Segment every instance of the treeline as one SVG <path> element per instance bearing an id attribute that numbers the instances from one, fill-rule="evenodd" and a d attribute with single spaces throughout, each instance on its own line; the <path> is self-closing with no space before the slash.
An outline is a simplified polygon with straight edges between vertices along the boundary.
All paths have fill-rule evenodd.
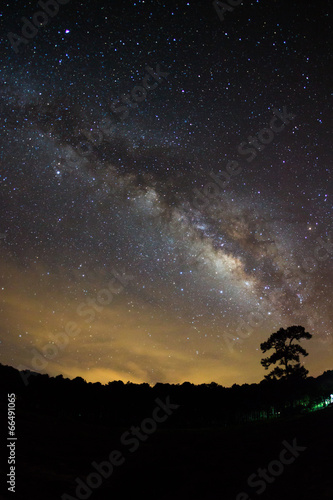
<path id="1" fill-rule="evenodd" d="M 106 384 L 86 382 L 80 377 L 70 380 L 62 376 L 50 377 L 46 374 L 20 372 L 14 368 L 0 364 L 0 409 L 4 410 L 7 403 L 7 393 L 15 393 L 17 397 L 16 406 L 17 413 L 28 412 L 54 416 L 64 419 L 78 419 L 85 422 L 122 427 L 132 426 L 150 415 L 156 405 L 155 399 L 165 400 L 169 396 L 171 403 L 181 405 L 163 425 L 168 426 L 196 426 L 229 425 L 266 418 L 275 418 L 290 414 L 313 410 L 327 404 L 333 391 L 333 370 L 327 371 L 317 378 L 310 377 L 292 381 L 270 381 L 264 380 L 258 384 L 233 385 L 230 389 L 214 383 L 195 385 L 191 383 L 174 384 L 158 383 L 152 387 L 146 383 L 138 384 L 115 381 Z"/>

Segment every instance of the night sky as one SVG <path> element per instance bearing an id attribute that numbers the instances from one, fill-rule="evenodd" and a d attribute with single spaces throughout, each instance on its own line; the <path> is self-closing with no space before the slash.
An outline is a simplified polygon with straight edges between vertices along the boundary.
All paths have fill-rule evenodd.
<path id="1" fill-rule="evenodd" d="M 1 188 L 0 254 L 1 292 L 0 362 L 15 367 L 105 383 L 113 379 L 136 382 L 201 383 L 214 381 L 223 385 L 260 382 L 266 373 L 260 364 L 260 343 L 281 327 L 303 325 L 314 337 L 303 343 L 310 355 L 303 361 L 313 377 L 332 367 L 332 257 L 333 253 L 330 101 L 332 76 L 330 2 L 255 0 L 218 12 L 210 1 L 64 1 L 44 7 L 52 14 L 43 16 L 38 2 L 10 1 L 2 5 L 0 92 L 1 125 L 0 148 Z"/>

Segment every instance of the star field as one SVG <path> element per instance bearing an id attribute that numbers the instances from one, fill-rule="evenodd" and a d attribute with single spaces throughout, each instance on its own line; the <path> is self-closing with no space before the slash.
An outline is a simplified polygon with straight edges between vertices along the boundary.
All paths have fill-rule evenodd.
<path id="1" fill-rule="evenodd" d="M 217 382 L 228 385 L 262 380 L 259 344 L 278 328 L 301 324 L 313 335 L 306 364 L 314 377 L 332 365 L 332 197 L 330 131 L 331 60 L 329 3 L 246 1 L 220 19 L 211 2 L 142 1 L 82 3 L 70 0 L 30 39 L 13 48 L 7 33 L 21 34 L 23 16 L 29 19 L 42 8 L 30 2 L 6 3 L 2 11 L 0 90 L 1 127 L 0 148 L 2 214 L 0 223 L 1 289 L 1 363 L 36 369 L 36 356 L 46 361 L 40 371 L 104 382 L 115 379 L 138 382 Z M 55 346 L 69 322 L 75 323 L 76 331 L 54 357 L 45 357 L 45 345 Z"/>

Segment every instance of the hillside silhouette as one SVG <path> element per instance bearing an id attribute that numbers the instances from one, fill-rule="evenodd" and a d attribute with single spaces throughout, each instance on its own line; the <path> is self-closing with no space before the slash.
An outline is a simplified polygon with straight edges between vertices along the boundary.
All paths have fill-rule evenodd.
<path id="1" fill-rule="evenodd" d="M 333 499 L 331 450 L 333 445 L 332 417 L 333 371 L 326 371 L 320 377 L 288 382 L 264 380 L 258 384 L 224 387 L 215 383 L 195 385 L 188 382 L 181 384 L 137 384 L 112 381 L 105 385 L 85 382 L 80 376 L 71 381 L 61 376 L 53 377 L 43 374 L 22 373 L 12 367 L 0 365 L 1 407 L 1 429 L 6 430 L 7 410 L 7 394 L 16 393 L 17 463 L 17 484 L 16 499 L 41 498 L 71 500 L 80 498 L 104 500 L 120 496 L 125 499 L 144 494 L 146 498 L 204 499 L 226 498 L 242 500 L 258 497 L 256 491 L 246 483 L 250 475 L 279 457 L 284 442 L 293 443 L 295 439 L 298 446 L 305 447 L 298 458 L 270 483 L 265 483 L 265 491 L 259 496 L 264 499 Z M 111 478 L 103 479 L 100 487 L 80 490 L 80 497 L 76 492 L 78 481 L 83 485 L 93 470 L 92 462 L 97 466 L 107 458 L 112 450 L 120 450 L 124 463 L 114 468 Z M 4 498 L 12 498 L 3 480 L 0 491 Z M 6 450 L 6 432 L 2 436 L 1 449 Z M 2 460 L 1 470 L 4 478 L 8 465 Z"/>
<path id="2" fill-rule="evenodd" d="M 49 375 L 26 371 L 21 372 L 12 367 L 0 365 L 0 385 L 2 393 L 15 392 L 21 408 L 30 411 L 37 411 L 44 415 L 51 415 L 63 418 L 70 418 L 89 423 L 101 423 L 107 425 L 131 425 L 134 420 L 146 417 L 149 409 L 156 397 L 162 398 L 168 396 L 181 406 L 167 425 L 180 426 L 189 426 L 226 425 L 253 421 L 310 411 L 325 406 L 333 392 L 333 370 L 327 371 L 317 378 L 309 377 L 305 379 L 271 381 L 264 380 L 258 384 L 250 384 L 237 385 L 227 388 L 214 382 L 197 385 L 187 382 L 179 384 L 156 383 L 152 388 L 148 383 L 137 384 L 129 382 L 113 381 L 106 384 L 87 382 L 80 377 L 71 380 L 62 376 L 50 377 Z"/>

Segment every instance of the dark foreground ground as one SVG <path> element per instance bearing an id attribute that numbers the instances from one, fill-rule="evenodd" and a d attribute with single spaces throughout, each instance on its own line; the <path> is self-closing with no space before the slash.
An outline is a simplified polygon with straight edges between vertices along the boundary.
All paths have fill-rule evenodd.
<path id="1" fill-rule="evenodd" d="M 159 500 L 174 499 L 190 500 L 199 499 L 240 500 L 253 499 L 333 500 L 333 407 L 312 413 L 277 421 L 267 421 L 229 428 L 181 429 L 160 426 L 134 453 L 120 444 L 120 437 L 125 429 L 86 424 L 28 413 L 17 415 L 17 457 L 16 494 L 7 491 L 5 475 L 8 467 L 3 459 L 1 463 L 1 497 L 19 500 L 47 500 L 60 499 L 65 492 L 75 498 L 75 478 L 79 476 L 84 480 L 93 469 L 90 462 L 106 460 L 112 450 L 117 449 L 123 452 L 125 460 L 99 488 L 81 497 L 96 500 L 130 499 L 139 498 Z M 266 489 L 262 494 L 258 494 L 259 485 L 252 487 L 247 484 L 248 477 L 256 472 L 259 467 L 265 468 L 273 461 L 278 459 L 285 440 L 291 444 L 295 438 L 298 446 L 306 447 L 292 463 L 284 466 L 284 470 Z M 2 453 L 5 447 L 3 436 L 1 441 Z"/>

